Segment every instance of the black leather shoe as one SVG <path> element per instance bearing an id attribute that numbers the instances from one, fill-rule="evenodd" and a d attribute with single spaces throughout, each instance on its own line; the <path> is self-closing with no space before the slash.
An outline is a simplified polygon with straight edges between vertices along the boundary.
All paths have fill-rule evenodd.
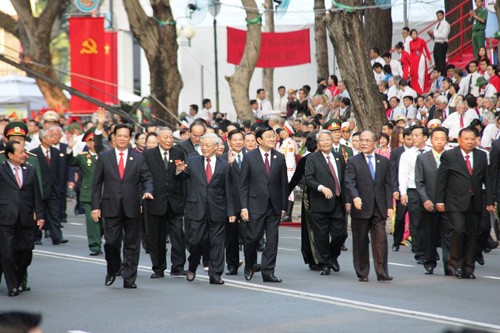
<path id="1" fill-rule="evenodd" d="M 269 275 L 263 275 L 263 282 L 277 283 L 281 283 L 283 281 L 274 275 L 275 274 L 271 274 Z"/>
<path id="2" fill-rule="evenodd" d="M 453 276 L 453 274 L 452 270 L 448 269 L 445 269 L 444 271 L 444 275 L 447 276 Z"/>
<path id="3" fill-rule="evenodd" d="M 436 253 L 436 261 L 439 261 L 440 260 L 440 256 L 439 253 Z"/>
<path id="4" fill-rule="evenodd" d="M 10 297 L 14 297 L 19 295 L 19 290 L 15 288 L 13 289 L 8 292 L 8 296 Z"/>
<path id="5" fill-rule="evenodd" d="M 107 274 L 106 276 L 105 283 L 106 286 L 110 286 L 114 283 L 116 276 L 111 275 Z"/>
<path id="6" fill-rule="evenodd" d="M 330 275 L 330 268 L 328 267 L 323 267 L 321 271 L 320 275 L 324 276 L 326 275 Z"/>
<path id="7" fill-rule="evenodd" d="M 252 269 L 245 269 L 244 274 L 245 279 L 248 281 L 250 281 L 252 278 L 254 274 L 254 270 Z"/>
<path id="8" fill-rule="evenodd" d="M 309 264 L 309 269 L 313 271 L 321 271 L 322 269 L 319 265 L 311 264 Z"/>
<path id="9" fill-rule="evenodd" d="M 382 282 L 391 281 L 393 280 L 393 277 L 392 276 L 384 275 L 383 276 L 379 276 L 377 279 L 377 280 Z"/>
<path id="10" fill-rule="evenodd" d="M 341 251 L 347 251 L 348 250 L 346 246 L 344 245 L 341 246 Z"/>
<path id="11" fill-rule="evenodd" d="M 463 278 L 468 279 L 476 279 L 475 275 L 472 273 L 467 273 L 465 274 L 464 274 Z"/>
<path id="12" fill-rule="evenodd" d="M 124 266 L 122 266 L 124 265 L 120 266 L 120 268 L 117 273 L 116 276 L 121 276 L 124 270 Z"/>
<path id="13" fill-rule="evenodd" d="M 171 271 L 170 274 L 172 276 L 186 276 L 188 272 L 189 271 L 183 270 L 179 270 L 181 271 Z"/>
<path id="14" fill-rule="evenodd" d="M 191 282 L 195 279 L 196 275 L 196 273 L 194 272 L 188 271 L 186 275 L 186 280 L 190 282 Z"/>
<path id="15" fill-rule="evenodd" d="M 335 272 L 339 272 L 340 268 L 339 264 L 337 259 L 333 259 L 335 260 L 332 260 L 332 270 Z"/>
<path id="16" fill-rule="evenodd" d="M 460 279 L 463 278 L 463 273 L 462 269 L 458 268 L 454 268 L 452 272 L 453 276 L 455 276 L 455 277 Z"/>
<path id="17" fill-rule="evenodd" d="M 60 242 L 58 243 L 63 244 L 68 243 L 68 240 L 66 239 L 62 239 L 58 241 Z"/>
<path id="18" fill-rule="evenodd" d="M 260 272 L 261 270 L 261 265 L 259 264 L 255 264 L 253 267 L 253 271 L 256 272 Z"/>
<path id="19" fill-rule="evenodd" d="M 369 281 L 367 277 L 360 277 L 358 278 L 359 282 L 368 282 Z"/>
<path id="20" fill-rule="evenodd" d="M 476 262 L 481 265 L 484 265 L 485 263 L 483 254 L 482 253 L 480 254 L 476 257 Z"/>
<path id="21" fill-rule="evenodd" d="M 134 283 L 124 283 L 124 286 L 122 286 L 126 289 L 136 289 L 137 287 L 138 286 Z"/>
<path id="22" fill-rule="evenodd" d="M 426 267 L 425 270 L 425 274 L 428 275 L 433 275 L 433 268 L 430 267 Z"/>
<path id="23" fill-rule="evenodd" d="M 96 251 L 91 251 L 90 254 L 90 256 L 97 256 L 103 253 L 101 250 L 94 250 Z"/>
<path id="24" fill-rule="evenodd" d="M 237 274 L 237 269 L 231 268 L 233 269 L 228 269 L 226 273 L 226 275 L 237 275 L 238 273 Z"/>
<path id="25" fill-rule="evenodd" d="M 31 289 L 30 287 L 23 283 L 23 284 L 20 285 L 18 289 L 20 293 L 21 292 L 30 291 Z"/>
<path id="26" fill-rule="evenodd" d="M 392 246 L 392 251 L 394 252 L 398 252 L 399 250 L 399 246 L 395 245 Z"/>
<path id="27" fill-rule="evenodd" d="M 210 277 L 210 284 L 221 285 L 225 283 L 220 277 L 216 276 L 212 277 Z"/>
<path id="28" fill-rule="evenodd" d="M 422 265 L 426 262 L 422 259 L 418 259 L 416 262 L 418 263 L 416 264 Z"/>
<path id="29" fill-rule="evenodd" d="M 151 274 L 150 278 L 153 279 L 162 278 L 166 277 L 165 276 L 163 272 L 158 272 L 160 273 L 155 273 Z"/>
<path id="30" fill-rule="evenodd" d="M 34 245 L 43 245 L 41 240 L 36 240 L 34 243 Z"/>

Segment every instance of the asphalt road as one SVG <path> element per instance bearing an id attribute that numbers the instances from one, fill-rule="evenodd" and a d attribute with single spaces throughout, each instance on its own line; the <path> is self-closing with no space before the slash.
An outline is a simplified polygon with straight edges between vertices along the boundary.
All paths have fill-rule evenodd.
<path id="1" fill-rule="evenodd" d="M 444 332 L 447 328 L 457 332 L 465 327 L 480 329 L 489 332 L 500 332 L 499 299 L 500 283 L 500 249 L 485 255 L 486 265 L 477 267 L 475 280 L 460 280 L 443 275 L 442 265 L 438 265 L 433 276 L 424 275 L 423 267 L 415 263 L 409 248 L 401 248 L 400 252 L 389 252 L 389 272 L 395 279 L 390 283 L 377 282 L 372 268 L 369 283 L 358 283 L 352 264 L 352 255 L 349 236 L 347 244 L 349 251 L 343 253 L 339 259 L 341 271 L 328 276 L 321 276 L 304 265 L 300 251 L 300 228 L 281 227 L 276 275 L 284 280 L 282 284 L 264 284 L 258 274 L 249 282 L 245 281 L 241 269 L 238 276 L 224 277 L 226 284 L 222 286 L 209 285 L 207 274 L 199 267 L 196 280 L 190 283 L 183 278 L 167 276 L 163 279 L 150 279 L 150 258 L 142 250 L 136 290 L 123 289 L 121 277 L 110 287 L 104 287 L 105 265 L 104 256 L 89 257 L 85 237 L 84 216 L 71 216 L 63 231 L 68 244 L 53 247 L 48 241 L 35 249 L 34 259 L 29 271 L 31 291 L 9 299 L 4 282 L 0 287 L 0 311 L 16 309 L 43 313 L 43 332 L 67 332 L 71 331 L 100 332 L 374 332 Z"/>

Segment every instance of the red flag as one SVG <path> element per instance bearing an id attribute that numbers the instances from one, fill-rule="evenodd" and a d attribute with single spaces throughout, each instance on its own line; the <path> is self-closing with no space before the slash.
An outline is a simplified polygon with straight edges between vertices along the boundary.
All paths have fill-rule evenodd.
<path id="1" fill-rule="evenodd" d="M 117 97 L 117 69 L 116 33 L 109 33 L 104 30 L 104 17 L 76 17 L 70 19 L 71 70 L 71 84 L 73 88 L 101 101 L 110 104 L 115 104 L 118 102 Z M 78 97 L 74 96 L 71 99 L 71 111 L 74 113 L 92 113 L 96 111 L 97 106 Z"/>
<path id="2" fill-rule="evenodd" d="M 262 33 L 262 39 L 259 57 L 256 67 L 263 68 L 285 67 L 309 63 L 311 62 L 310 51 L 310 42 L 309 29 L 280 33 Z M 243 55 L 246 41 L 246 31 L 227 27 L 227 39 L 228 43 L 227 50 L 227 59 L 228 63 L 238 65 Z"/>

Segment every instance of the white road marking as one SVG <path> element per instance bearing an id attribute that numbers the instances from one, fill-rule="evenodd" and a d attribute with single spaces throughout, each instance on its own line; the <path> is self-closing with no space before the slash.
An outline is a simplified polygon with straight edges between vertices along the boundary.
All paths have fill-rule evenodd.
<path id="1" fill-rule="evenodd" d="M 329 304 L 378 313 L 394 316 L 402 317 L 454 326 L 473 328 L 492 332 L 496 332 L 500 331 L 500 325 L 496 325 L 488 323 L 473 321 L 465 319 L 430 313 L 386 306 L 365 302 L 336 297 L 290 289 L 274 287 L 240 281 L 225 279 L 225 285 L 231 287 L 268 293 L 302 299 L 317 302 Z M 89 263 L 101 265 L 106 265 L 105 260 L 96 258 L 89 258 L 80 256 L 40 250 L 33 250 L 34 254 L 45 257 Z M 138 270 L 148 272 L 152 270 L 148 267 L 139 265 Z M 208 276 L 196 275 L 198 279 L 208 280 Z"/>
<path id="2" fill-rule="evenodd" d="M 491 279 L 500 280 L 500 277 L 490 276 L 482 276 L 485 278 Z"/>
<path id="3" fill-rule="evenodd" d="M 288 248 L 278 247 L 279 250 L 290 251 L 292 251 L 295 252 L 299 250 L 295 249 L 290 249 Z"/>
<path id="4" fill-rule="evenodd" d="M 76 238 L 87 239 L 87 238 L 86 236 L 76 235 L 64 235 L 67 237 L 72 237 Z"/>
<path id="5" fill-rule="evenodd" d="M 301 240 L 301 237 L 297 237 L 283 236 L 278 237 L 281 239 L 290 239 Z"/>
<path id="6" fill-rule="evenodd" d="M 68 224 L 81 226 L 85 224 L 82 223 L 79 223 L 69 222 Z"/>

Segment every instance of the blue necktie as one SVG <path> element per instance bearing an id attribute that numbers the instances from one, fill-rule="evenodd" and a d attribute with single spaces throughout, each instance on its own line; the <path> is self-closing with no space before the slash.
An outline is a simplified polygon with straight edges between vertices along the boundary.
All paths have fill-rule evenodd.
<path id="1" fill-rule="evenodd" d="M 368 164 L 371 175 L 373 180 L 375 180 L 375 172 L 374 167 L 372 163 L 372 160 L 371 160 L 373 156 L 370 155 L 366 157 L 368 157 Z"/>
<path id="2" fill-rule="evenodd" d="M 240 154 L 238 154 L 237 159 L 237 163 L 240 170 L 241 168 L 241 163 L 242 163 Z"/>

